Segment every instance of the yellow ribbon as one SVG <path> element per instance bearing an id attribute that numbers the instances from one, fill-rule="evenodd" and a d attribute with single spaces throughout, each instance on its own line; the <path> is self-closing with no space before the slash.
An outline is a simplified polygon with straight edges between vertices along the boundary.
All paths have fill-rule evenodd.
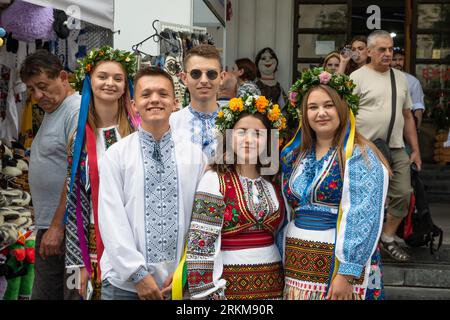
<path id="1" fill-rule="evenodd" d="M 187 246 L 185 246 L 183 255 L 181 260 L 176 269 L 173 277 L 172 292 L 172 300 L 182 300 L 183 298 L 183 274 L 186 262 L 186 260 Z"/>

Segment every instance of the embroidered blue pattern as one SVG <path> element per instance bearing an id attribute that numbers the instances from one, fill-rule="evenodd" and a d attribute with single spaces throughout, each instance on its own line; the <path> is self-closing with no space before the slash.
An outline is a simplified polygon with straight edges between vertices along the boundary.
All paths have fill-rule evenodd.
<path id="1" fill-rule="evenodd" d="M 295 205 L 293 210 L 305 212 L 314 212 L 328 214 L 337 214 L 337 210 L 340 202 L 342 190 L 342 180 L 340 175 L 339 166 L 337 162 L 337 151 L 333 148 L 328 151 L 327 154 L 317 161 L 315 151 L 311 152 L 300 159 L 293 172 L 289 188 L 291 192 L 285 192 L 289 195 L 288 200 L 294 200 Z"/>
<path id="2" fill-rule="evenodd" d="M 380 214 L 382 211 L 382 207 L 384 176 L 382 165 L 372 150 L 367 149 L 367 159 L 364 159 L 359 148 L 355 147 L 353 155 L 349 160 L 347 165 L 349 170 L 350 182 L 349 189 L 350 195 L 350 210 L 348 214 L 347 222 L 344 239 L 344 254 L 345 260 L 352 263 L 342 263 L 339 268 L 339 273 L 343 274 L 360 275 L 363 267 L 367 262 L 370 256 L 372 250 L 377 240 L 378 231 L 380 226 Z"/>
<path id="3" fill-rule="evenodd" d="M 145 191 L 144 189 L 145 203 L 145 221 L 146 243 L 146 251 L 147 263 L 157 263 L 165 261 L 172 261 L 176 259 L 178 232 L 178 181 L 174 145 L 170 131 L 166 133 L 159 142 L 157 141 L 148 133 L 139 128 L 139 136 L 142 149 L 142 155 L 144 167 Z"/>
<path id="4" fill-rule="evenodd" d="M 215 126 L 215 121 L 219 111 L 219 109 L 212 113 L 205 113 L 196 111 L 190 104 L 188 108 L 194 117 L 190 120 L 191 130 L 191 140 L 193 143 L 201 145 L 203 152 L 207 155 L 209 159 L 213 158 L 215 154 L 217 143 L 216 139 L 214 136 L 213 130 Z"/>

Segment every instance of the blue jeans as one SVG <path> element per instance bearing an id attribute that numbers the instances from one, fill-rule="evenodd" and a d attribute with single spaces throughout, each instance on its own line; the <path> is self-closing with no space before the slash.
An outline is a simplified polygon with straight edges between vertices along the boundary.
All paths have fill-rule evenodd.
<path id="1" fill-rule="evenodd" d="M 124 290 L 123 290 L 112 285 L 108 280 L 106 280 L 102 281 L 101 299 L 104 300 L 140 300 L 137 294 L 137 293 Z"/>

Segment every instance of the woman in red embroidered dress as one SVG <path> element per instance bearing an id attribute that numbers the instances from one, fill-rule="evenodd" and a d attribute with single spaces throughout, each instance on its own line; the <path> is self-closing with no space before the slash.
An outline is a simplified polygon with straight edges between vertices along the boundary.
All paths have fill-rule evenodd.
<path id="1" fill-rule="evenodd" d="M 195 198 L 186 259 L 188 274 L 189 291 L 192 299 L 281 299 L 284 284 L 281 257 L 274 240 L 284 215 L 283 202 L 277 186 L 270 182 L 274 175 L 262 176 L 266 168 L 262 168 L 260 160 L 265 148 L 270 149 L 271 129 L 285 129 L 285 122 L 278 105 L 272 105 L 265 97 L 248 96 L 234 99 L 219 113 L 216 123 L 224 138 L 220 159 L 226 164 L 214 164 L 212 170 L 207 171 L 198 186 Z M 232 129 L 232 134 L 225 134 L 226 129 Z"/>

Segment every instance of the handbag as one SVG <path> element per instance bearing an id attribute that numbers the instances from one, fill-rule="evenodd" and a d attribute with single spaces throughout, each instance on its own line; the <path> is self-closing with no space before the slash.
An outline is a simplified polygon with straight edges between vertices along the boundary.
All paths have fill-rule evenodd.
<path id="1" fill-rule="evenodd" d="M 391 137 L 396 115 L 396 102 L 397 96 L 395 78 L 394 72 L 391 67 L 390 72 L 391 84 L 392 98 L 391 107 L 392 105 L 391 117 L 386 140 L 379 138 L 372 141 L 372 142 L 384 156 L 390 165 L 392 164 L 392 157 L 389 146 L 389 142 Z"/>

